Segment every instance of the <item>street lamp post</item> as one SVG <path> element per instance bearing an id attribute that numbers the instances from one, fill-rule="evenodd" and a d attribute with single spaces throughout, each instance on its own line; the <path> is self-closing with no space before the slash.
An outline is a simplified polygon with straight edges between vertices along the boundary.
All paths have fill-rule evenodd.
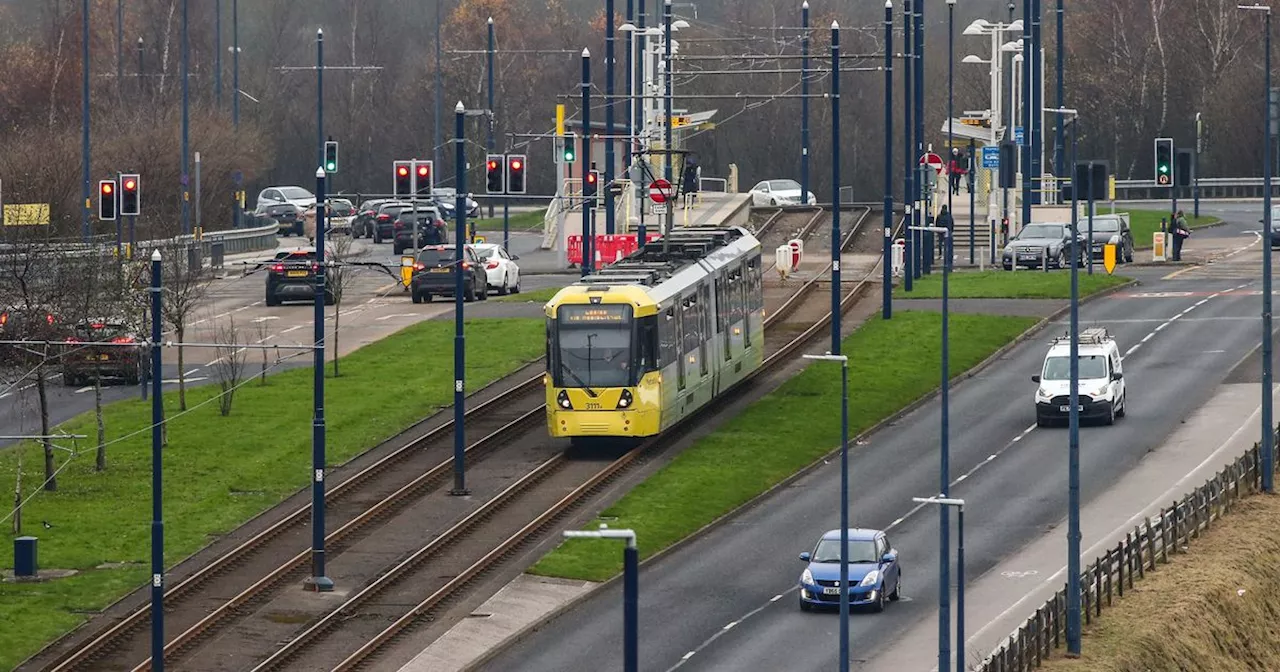
<path id="1" fill-rule="evenodd" d="M 1069 337 L 1070 341 L 1069 353 L 1070 363 L 1069 401 L 1068 503 L 1067 614 L 1067 656 L 1078 657 L 1081 649 L 1080 521 L 1079 480 L 1079 341 L 1079 265 L 1076 258 L 1081 253 L 1078 232 L 1078 204 L 1081 185 L 1075 184 L 1073 179 L 1072 194 L 1071 232 L 1075 242 L 1070 274 L 1071 291 Z M 1071 159 L 1073 174 L 1078 173 L 1076 167 L 1078 140 L 1078 110 L 1065 108 L 1043 108 L 1045 112 L 1056 113 L 1059 119 L 1070 116 L 1069 126 L 1072 140 Z"/>
<path id="2" fill-rule="evenodd" d="M 1056 67 L 1057 71 L 1056 84 L 1057 107 L 1062 109 L 1065 105 L 1064 99 L 1065 93 L 1064 79 L 1065 57 L 1064 26 L 1065 11 L 1064 6 L 1064 0 L 1057 0 L 1056 13 Z M 1055 136 L 1055 154 L 1056 161 L 1055 172 L 1060 180 L 1066 176 L 1065 168 L 1064 143 L 1064 120 L 1060 114 L 1057 119 L 1057 126 Z"/>
<path id="3" fill-rule="evenodd" d="M 831 234 L 832 279 L 831 284 L 831 353 L 840 354 L 841 342 L 841 313 L 840 309 L 841 277 L 841 253 L 840 246 L 841 226 L 840 221 L 841 213 L 839 193 L 840 185 L 840 150 L 841 144 L 840 121 L 840 30 L 838 22 L 833 21 L 831 25 L 831 52 L 832 74 L 830 92 L 832 115 L 831 127 L 832 131 L 832 179 L 833 196 Z M 807 201 L 807 194 L 801 193 L 801 199 Z"/>
<path id="4" fill-rule="evenodd" d="M 464 496 L 470 494 L 465 485 L 465 341 L 464 318 L 464 276 L 459 271 L 455 276 L 454 398 L 454 485 L 449 494 L 456 496 Z M 455 107 L 455 229 L 456 235 L 455 246 L 459 263 L 463 257 L 466 241 L 465 134 L 465 107 L 460 100 Z"/>
<path id="5" fill-rule="evenodd" d="M 232 33 L 233 45 L 232 50 L 233 72 L 233 89 L 232 110 L 233 126 L 238 129 L 239 121 L 239 102 L 240 98 L 239 81 L 239 57 L 240 51 L 238 39 L 238 0 L 232 0 Z"/>
<path id="6" fill-rule="evenodd" d="M 598 531 L 567 530 L 562 533 L 564 538 L 620 539 L 625 541 L 624 556 L 624 672 L 638 672 L 638 551 L 636 533 L 630 529 L 614 530 L 608 529 L 607 524 L 601 524 Z"/>
<path id="7" fill-rule="evenodd" d="M 82 7 L 82 147 L 83 178 L 82 193 L 83 198 L 82 223 L 82 239 L 87 242 L 91 235 L 90 218 L 91 145 L 90 114 L 90 52 L 89 43 L 90 35 L 89 18 L 90 4 L 89 0 L 83 0 Z M 185 153 L 184 155 L 184 172 L 185 170 Z"/>
<path id="8" fill-rule="evenodd" d="M 590 275 L 594 271 L 595 235 L 593 216 L 595 195 L 586 198 L 586 186 L 591 169 L 592 146 L 593 142 L 590 125 L 591 81 L 590 51 L 585 47 L 581 54 L 582 77 L 580 86 L 583 130 L 582 172 L 583 192 L 582 206 L 583 236 L 583 250 L 580 268 L 582 277 Z M 597 190 L 601 187 L 596 185 Z"/>
<path id="9" fill-rule="evenodd" d="M 915 88 L 913 121 L 915 125 L 916 156 L 923 156 L 925 152 L 924 93 L 925 26 L 924 11 L 925 0 L 917 0 L 914 4 L 913 29 L 915 36 L 914 44 L 916 53 L 914 84 Z M 931 259 L 926 259 L 927 252 L 923 234 L 919 233 L 914 245 L 916 260 L 913 270 L 917 279 L 928 270 Z M 928 175 L 922 171 L 917 187 L 924 196 L 921 200 L 926 201 L 928 197 Z M 923 214 L 917 209 L 914 214 L 916 225 L 922 226 L 928 223 L 927 209 Z"/>
<path id="10" fill-rule="evenodd" d="M 222 31 L 221 33 L 222 19 L 221 0 L 215 0 L 215 46 L 214 50 L 215 58 L 215 101 L 219 111 L 221 111 L 222 97 L 222 64 L 221 45 Z"/>
<path id="11" fill-rule="evenodd" d="M 807 205 L 807 195 L 809 191 L 809 101 L 808 97 L 809 89 L 809 54 L 810 32 L 809 28 L 810 12 L 809 4 L 806 0 L 802 3 L 801 12 L 801 123 L 800 129 L 801 135 L 801 153 L 800 172 L 801 194 Z M 886 55 L 890 54 L 887 47 Z M 838 193 L 838 184 L 835 189 Z"/>
<path id="12" fill-rule="evenodd" d="M 892 318 L 892 270 L 890 261 L 892 252 L 893 182 L 892 168 L 893 158 L 893 112 L 892 108 L 893 88 L 893 27 L 892 0 L 886 0 L 884 16 L 885 50 L 885 81 L 884 182 L 882 266 L 882 318 L 887 320 Z M 807 195 L 807 186 L 801 192 Z"/>
<path id="13" fill-rule="evenodd" d="M 615 54 L 614 0 L 606 0 L 605 73 L 606 96 L 605 113 L 605 167 L 603 175 L 604 184 L 598 187 L 605 190 L 604 198 L 605 210 L 605 224 L 606 234 L 611 235 L 615 234 L 615 202 L 613 190 L 611 186 L 615 177 L 615 110 L 614 106 L 615 82 L 614 68 Z"/>
<path id="14" fill-rule="evenodd" d="M 326 174 L 322 161 L 316 172 L 316 216 L 317 220 L 315 244 L 317 265 L 314 301 L 314 359 L 313 363 L 314 379 L 312 479 L 312 575 L 303 586 L 308 590 L 319 592 L 331 592 L 335 583 L 325 574 L 325 471 L 326 467 L 325 446 L 324 381 L 324 309 L 326 293 L 325 281 L 326 275 L 324 252 L 324 231 L 327 225 L 325 183 Z"/>
<path id="15" fill-rule="evenodd" d="M 965 568 L 964 545 L 964 500 L 941 497 L 930 497 L 924 498 L 914 497 L 913 502 L 923 504 L 937 504 L 944 510 L 950 507 L 957 508 L 957 590 L 956 641 L 955 672 L 965 672 L 965 636 L 964 627 L 965 605 Z M 949 669 L 940 662 L 940 671 Z"/>
<path id="16" fill-rule="evenodd" d="M 164 576 L 163 544 L 164 534 L 162 495 L 162 469 L 164 417 L 162 387 L 162 258 L 160 250 L 156 248 L 151 255 L 151 340 L 152 424 L 151 428 L 152 446 L 151 596 L 150 610 L 151 620 L 151 667 L 156 672 L 164 672 L 164 612 L 163 608 Z"/>
<path id="17" fill-rule="evenodd" d="M 913 9 L 913 0 L 904 0 L 903 23 L 904 43 L 904 70 L 903 81 L 904 103 L 903 108 L 904 124 L 903 128 L 905 180 L 904 184 L 905 224 L 909 226 L 914 223 L 914 209 L 917 201 L 914 182 L 915 170 L 912 150 L 913 146 L 913 117 L 914 105 L 913 101 L 914 55 L 912 23 Z M 903 232 L 904 248 L 903 288 L 905 292 L 913 291 L 914 266 L 914 232 L 908 228 Z"/>
<path id="18" fill-rule="evenodd" d="M 1272 303 L 1271 256 L 1269 246 L 1264 244 L 1262 258 L 1263 303 L 1262 312 L 1262 369 L 1261 392 L 1262 396 L 1261 423 L 1262 488 L 1264 492 L 1273 492 L 1274 464 L 1274 427 L 1272 417 Z M 1264 177 L 1263 202 L 1263 236 L 1266 240 L 1272 229 L 1271 192 L 1272 188 L 1271 127 L 1272 122 L 1270 104 L 1271 78 L 1271 8 L 1264 5 L 1240 5 L 1238 9 L 1265 12 L 1264 31 L 1264 87 L 1263 91 L 1264 123 L 1263 161 Z"/>
<path id="19" fill-rule="evenodd" d="M 850 661 L 849 620 L 848 553 L 849 514 L 848 441 L 849 428 L 848 415 L 848 357 L 840 354 L 827 353 L 822 355 L 803 355 L 804 359 L 821 361 L 840 362 L 842 370 L 841 416 L 842 420 L 841 439 L 840 550 L 840 634 L 839 641 L 840 663 L 839 672 L 848 672 Z M 838 320 L 838 316 L 833 316 L 833 322 Z"/>
<path id="20" fill-rule="evenodd" d="M 674 85 L 672 51 L 673 11 L 672 0 L 664 0 L 663 19 L 663 46 L 664 58 L 663 62 L 664 120 L 665 137 L 664 144 L 665 157 L 664 166 L 664 177 L 668 183 L 672 183 L 673 177 L 674 146 L 673 135 L 673 89 Z M 663 244 L 664 252 L 669 251 L 670 235 L 674 222 L 674 203 L 668 203 L 663 226 Z"/>
<path id="21" fill-rule="evenodd" d="M 184 235 L 191 233 L 190 221 L 189 186 L 189 53 L 189 37 L 188 0 L 182 0 L 182 69 L 181 156 L 182 164 L 180 172 L 181 178 L 182 200 L 181 212 L 182 222 L 182 231 Z"/>

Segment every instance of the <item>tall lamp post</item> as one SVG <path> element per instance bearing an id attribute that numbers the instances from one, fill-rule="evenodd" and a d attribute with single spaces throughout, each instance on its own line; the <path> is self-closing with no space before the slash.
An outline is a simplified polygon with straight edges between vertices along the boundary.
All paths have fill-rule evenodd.
<path id="1" fill-rule="evenodd" d="M 884 65 L 885 73 L 885 90 L 884 203 L 882 261 L 882 319 L 892 319 L 892 270 L 890 261 L 892 257 L 893 177 L 892 173 L 893 155 L 893 11 L 892 0 L 886 0 L 884 11 L 885 55 Z M 807 189 L 802 187 L 802 193 L 807 195 Z"/>
<path id="2" fill-rule="evenodd" d="M 904 124 L 903 136 L 904 142 L 904 170 L 905 174 L 904 187 L 904 223 L 908 227 L 914 223 L 914 211 L 917 198 L 917 194 L 914 183 L 915 167 L 913 148 L 913 117 L 914 105 L 913 101 L 914 55 L 912 21 L 913 13 L 913 0 L 904 0 L 903 20 L 904 60 L 903 88 L 904 98 L 903 112 Z M 903 288 L 905 292 L 913 291 L 914 265 L 914 231 L 908 229 L 903 232 L 904 248 Z"/>
<path id="3" fill-rule="evenodd" d="M 965 672 L 965 634 L 964 627 L 965 605 L 965 576 L 964 539 L 964 512 L 965 500 L 940 497 L 930 497 L 924 498 L 914 497 L 913 502 L 923 504 L 938 504 L 943 510 L 953 507 L 957 509 L 957 590 L 956 641 L 955 672 Z M 940 667 L 941 671 L 948 667 Z"/>
<path id="4" fill-rule="evenodd" d="M 1262 433 L 1261 449 L 1263 465 L 1262 474 L 1262 487 L 1264 492 L 1273 492 L 1274 464 L 1274 427 L 1272 417 L 1272 307 L 1271 255 L 1268 246 L 1264 246 L 1262 277 L 1263 282 L 1262 335 L 1262 379 L 1261 383 L 1262 405 L 1261 411 Z M 1263 91 L 1264 123 L 1263 161 L 1264 167 L 1263 225 L 1264 237 L 1272 230 L 1271 193 L 1272 188 L 1271 127 L 1272 122 L 1269 97 L 1271 88 L 1271 8 L 1264 5 L 1240 5 L 1237 9 L 1265 12 L 1264 31 L 1264 87 Z"/>
<path id="5" fill-rule="evenodd" d="M 636 533 L 631 529 L 609 530 L 606 524 L 601 524 L 599 531 L 588 531 L 570 530 L 562 532 L 564 538 L 620 539 L 625 541 L 624 556 L 624 672 L 638 672 L 638 553 Z"/>
<path id="6" fill-rule="evenodd" d="M 1081 649 L 1080 519 L 1079 474 L 1079 265 L 1073 257 L 1070 272 L 1071 299 L 1070 303 L 1069 350 L 1069 421 L 1068 482 L 1069 496 L 1068 504 L 1067 613 L 1067 656 L 1078 657 Z M 1079 173 L 1075 170 L 1078 141 L 1078 110 L 1063 108 L 1044 108 L 1045 112 L 1056 113 L 1061 119 L 1067 116 L 1070 120 L 1063 125 L 1069 127 L 1072 140 L 1071 154 L 1073 174 Z M 1071 227 L 1073 239 L 1078 241 L 1078 204 L 1080 189 L 1084 186 L 1075 184 L 1073 178 Z M 1073 256 L 1081 254 L 1077 244 Z"/>
<path id="7" fill-rule="evenodd" d="M 91 158 L 90 139 L 90 50 L 89 45 L 90 33 L 89 18 L 90 4 L 89 0 L 83 0 L 82 7 L 82 149 L 83 176 L 82 195 L 83 200 L 82 221 L 82 239 L 87 242 L 91 234 L 90 221 Z"/>
<path id="8" fill-rule="evenodd" d="M 615 54 L 614 0 L 606 0 L 605 74 L 606 84 L 605 125 L 605 167 L 603 177 L 604 184 L 599 187 L 605 190 L 604 198 L 605 206 L 605 233 L 612 236 L 615 232 L 615 204 L 613 190 L 611 186 L 615 177 L 615 110 L 614 106 L 615 82 L 614 70 Z"/>
<path id="9" fill-rule="evenodd" d="M 841 483 L 840 506 L 840 631 L 839 641 L 840 661 L 839 672 L 849 672 L 850 656 L 849 627 L 848 558 L 849 507 L 848 448 L 849 423 L 848 418 L 848 356 L 828 353 L 823 355 L 803 355 L 804 359 L 821 361 L 840 362 L 842 369 L 841 421 Z M 833 315 L 833 323 L 838 321 L 838 316 Z"/>
<path id="10" fill-rule="evenodd" d="M 164 671 L 164 612 L 163 608 L 164 576 L 163 543 L 164 533 L 162 495 L 162 469 L 164 417 L 162 387 L 162 256 L 159 249 L 155 249 L 151 256 L 151 345 L 150 349 L 152 380 L 152 513 L 151 536 L 151 651 L 152 669 L 158 672 Z"/>
<path id="11" fill-rule="evenodd" d="M 325 573 L 325 471 L 326 465 L 325 446 L 324 381 L 324 309 L 326 294 L 324 248 L 324 232 L 327 227 L 325 183 L 326 174 L 322 162 L 316 173 L 316 215 L 317 219 L 315 245 L 317 266 L 314 301 L 314 375 L 312 521 L 312 575 L 305 583 L 304 588 L 317 592 L 331 592 L 335 583 Z"/>
<path id="12" fill-rule="evenodd" d="M 802 3 L 801 12 L 801 150 L 800 172 L 801 194 L 807 205 L 807 195 L 809 191 L 809 151 L 810 147 L 809 132 L 809 77 L 810 11 L 809 4 L 807 0 Z M 886 47 L 886 55 L 891 51 Z"/>
<path id="13" fill-rule="evenodd" d="M 182 202 L 181 211 L 183 235 L 191 233 L 190 223 L 189 184 L 189 42 L 188 0 L 182 0 L 182 73 L 181 156 L 182 164 L 180 172 L 181 178 Z"/>
<path id="14" fill-rule="evenodd" d="M 465 484 L 465 346 L 463 273 L 455 273 L 455 321 L 454 358 L 454 485 L 449 494 L 456 496 L 464 496 L 470 494 Z M 465 147 L 465 122 L 466 108 L 459 100 L 455 107 L 455 214 L 457 220 L 455 226 L 456 239 L 455 250 L 464 251 L 466 240 L 465 210 L 466 205 L 465 170 L 466 166 Z"/>

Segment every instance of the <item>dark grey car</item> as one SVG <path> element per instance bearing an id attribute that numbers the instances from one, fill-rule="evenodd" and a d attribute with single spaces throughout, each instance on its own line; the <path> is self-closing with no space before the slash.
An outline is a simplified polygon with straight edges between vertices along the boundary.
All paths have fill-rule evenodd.
<path id="1" fill-rule="evenodd" d="M 1105 245 L 1112 244 L 1117 246 L 1117 262 L 1122 263 L 1132 262 L 1134 255 L 1134 241 L 1128 222 L 1116 215 L 1095 215 L 1093 219 L 1091 254 L 1096 259 L 1103 259 Z M 1083 218 L 1078 221 L 1077 226 L 1082 235 L 1088 236 L 1088 218 Z"/>
<path id="2" fill-rule="evenodd" d="M 1070 225 L 1065 223 L 1030 223 L 1010 240 L 1003 250 L 1002 265 L 1005 270 L 1013 270 L 1015 264 L 1020 267 L 1041 268 L 1044 264 L 1047 256 L 1048 265 L 1055 268 L 1065 268 L 1074 255 Z"/>

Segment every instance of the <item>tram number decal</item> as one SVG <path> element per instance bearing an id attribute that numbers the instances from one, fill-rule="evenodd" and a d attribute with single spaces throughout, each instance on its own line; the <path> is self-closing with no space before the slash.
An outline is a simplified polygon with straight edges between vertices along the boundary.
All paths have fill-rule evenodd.
<path id="1" fill-rule="evenodd" d="M 584 405 L 586 410 L 602 410 L 602 405 L 598 402 L 588 402 Z"/>

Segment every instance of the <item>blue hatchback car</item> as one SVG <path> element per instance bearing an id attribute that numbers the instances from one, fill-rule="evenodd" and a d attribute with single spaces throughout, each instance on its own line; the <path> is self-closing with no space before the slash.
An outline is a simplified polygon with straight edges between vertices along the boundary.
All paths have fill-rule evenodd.
<path id="1" fill-rule="evenodd" d="M 855 528 L 848 531 L 848 586 L 850 606 L 869 607 L 876 612 L 883 611 L 885 600 L 896 601 L 901 597 L 901 573 L 897 554 L 883 531 Z M 800 608 L 805 611 L 821 606 L 838 606 L 840 601 L 840 529 L 825 532 L 812 552 L 801 553 L 799 558 L 808 564 L 800 577 Z"/>

